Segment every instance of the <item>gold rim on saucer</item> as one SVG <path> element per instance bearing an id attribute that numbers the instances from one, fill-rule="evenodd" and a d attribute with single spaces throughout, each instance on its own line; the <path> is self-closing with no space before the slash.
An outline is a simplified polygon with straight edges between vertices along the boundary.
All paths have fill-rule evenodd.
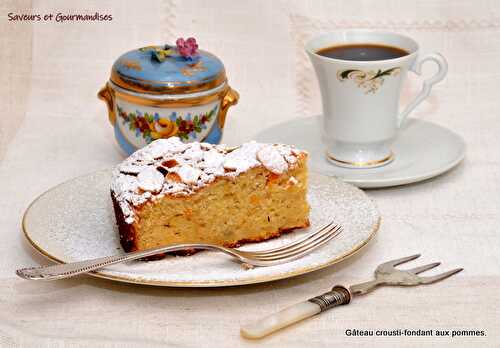
<path id="1" fill-rule="evenodd" d="M 341 166 L 358 167 L 360 168 L 365 167 L 377 167 L 385 165 L 393 161 L 395 157 L 393 152 L 391 150 L 391 153 L 386 157 L 382 159 L 362 162 L 356 162 L 341 160 L 334 157 L 327 152 L 326 153 L 327 158 L 332 161 L 341 165 Z"/>

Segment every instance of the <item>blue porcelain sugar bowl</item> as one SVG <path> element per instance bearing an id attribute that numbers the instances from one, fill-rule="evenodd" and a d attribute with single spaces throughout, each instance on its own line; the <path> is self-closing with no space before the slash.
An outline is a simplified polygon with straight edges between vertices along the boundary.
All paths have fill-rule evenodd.
<path id="1" fill-rule="evenodd" d="M 113 127 L 117 142 L 124 151 L 129 154 L 157 139 L 178 136 L 183 142 L 202 141 L 216 144 L 220 142 L 228 108 L 238 102 L 239 96 L 228 84 L 223 64 L 215 55 L 199 49 L 195 39 L 190 38 L 186 40 L 178 39 L 175 46 L 149 46 L 130 51 L 119 57 L 112 67 L 110 79 L 98 93 L 98 97 L 106 102 L 110 121 Z"/>

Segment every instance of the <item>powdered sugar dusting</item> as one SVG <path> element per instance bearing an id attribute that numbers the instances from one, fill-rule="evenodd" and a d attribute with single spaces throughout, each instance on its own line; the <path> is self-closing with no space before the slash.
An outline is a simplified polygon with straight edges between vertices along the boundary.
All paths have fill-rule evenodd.
<path id="1" fill-rule="evenodd" d="M 126 218 L 126 222 L 130 224 L 134 222 L 134 207 L 167 195 L 178 196 L 189 195 L 212 182 L 218 177 L 231 179 L 253 168 L 261 166 L 276 174 L 281 174 L 295 167 L 298 161 L 297 157 L 306 155 L 304 151 L 297 150 L 292 146 L 280 144 L 265 144 L 252 141 L 235 148 L 228 147 L 224 145 L 216 145 L 195 142 L 186 144 L 182 142 L 176 137 L 165 139 L 160 139 L 137 151 L 128 158 L 114 170 L 112 180 L 111 189 Z"/>
<path id="2" fill-rule="evenodd" d="M 138 183 L 138 187 L 145 191 L 156 192 L 160 191 L 163 187 L 164 177 L 155 167 L 149 166 L 140 172 L 137 176 Z"/>
<path id="3" fill-rule="evenodd" d="M 203 172 L 199 169 L 195 168 L 190 165 L 183 165 L 177 169 L 177 173 L 178 173 L 183 183 L 188 184 L 195 184 L 200 177 L 201 173 Z"/>
<path id="4" fill-rule="evenodd" d="M 288 163 L 276 148 L 272 147 L 263 147 L 257 154 L 258 160 L 272 172 L 276 174 L 281 174 L 288 169 Z"/>
<path id="5" fill-rule="evenodd" d="M 244 172 L 254 167 L 261 165 L 261 164 L 257 159 L 257 152 L 261 149 L 267 145 L 254 142 L 250 142 L 248 143 L 242 144 L 239 148 L 226 155 L 224 162 L 224 168 L 235 171 L 238 173 Z"/>

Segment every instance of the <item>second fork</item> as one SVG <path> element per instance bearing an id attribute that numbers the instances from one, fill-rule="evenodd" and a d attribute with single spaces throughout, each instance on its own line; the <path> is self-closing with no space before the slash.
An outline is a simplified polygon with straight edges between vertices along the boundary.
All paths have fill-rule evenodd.
<path id="1" fill-rule="evenodd" d="M 338 285 L 334 286 L 331 291 L 292 306 L 241 328 L 241 335 L 247 338 L 255 339 L 263 337 L 276 331 L 299 321 L 320 313 L 336 306 L 348 304 L 354 296 L 366 294 L 380 285 L 401 286 L 412 286 L 430 284 L 443 280 L 463 270 L 462 268 L 455 269 L 433 276 L 419 276 L 419 274 L 438 266 L 439 262 L 429 264 L 405 270 L 400 270 L 394 267 L 417 258 L 421 255 L 418 254 L 386 262 L 378 266 L 375 271 L 375 279 L 370 281 L 346 287 Z"/>

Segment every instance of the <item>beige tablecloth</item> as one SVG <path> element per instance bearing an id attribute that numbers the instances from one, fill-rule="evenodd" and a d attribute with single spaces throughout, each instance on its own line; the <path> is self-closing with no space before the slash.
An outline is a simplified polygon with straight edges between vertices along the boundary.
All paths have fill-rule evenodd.
<path id="1" fill-rule="evenodd" d="M 233 347 L 263 344 L 274 347 L 320 347 L 341 344 L 361 346 L 500 346 L 500 238 L 499 227 L 500 185 L 500 111 L 498 83 L 500 76 L 500 9 L 494 1 L 423 1 L 419 2 L 379 1 L 169 1 L 158 2 L 88 1 L 5 1 L 1 3 L 0 38 L 0 98 L 3 111 L 0 124 L 0 347 L 22 346 L 123 347 L 132 346 Z M 177 289 L 128 285 L 86 277 L 50 283 L 25 282 L 14 275 L 15 268 L 46 262 L 24 242 L 20 227 L 21 214 L 34 197 L 64 180 L 118 163 L 122 158 L 114 143 L 104 104 L 96 99 L 96 92 L 107 79 L 113 59 L 126 50 L 152 43 L 171 42 L 178 36 L 196 35 L 201 45 L 223 58 L 232 85 L 241 93 L 241 102 L 230 111 L 224 141 L 232 145 L 251 138 L 262 129 L 294 117 L 310 117 L 319 111 L 319 96 L 311 67 L 301 51 L 304 40 L 317 32 L 358 27 L 394 30 L 414 36 L 426 51 L 438 50 L 449 59 L 449 76 L 433 90 L 432 96 L 412 115 L 451 128 L 467 140 L 467 159 L 453 171 L 420 184 L 366 191 L 377 202 L 384 221 L 376 238 L 361 252 L 343 263 L 308 275 L 260 285 L 217 289 Z M 370 278 L 373 267 L 382 261 L 422 251 L 422 262 L 442 260 L 445 268 L 463 266 L 465 271 L 441 284 L 410 289 L 385 288 L 258 342 L 247 341 L 239 337 L 239 325 L 325 291 L 335 283 L 348 284 Z M 351 337 L 345 330 L 397 329 L 484 330 L 485 337 Z M 8 22 L 7 13 L 93 13 L 97 11 L 114 16 L 111 22 L 90 23 Z M 404 95 L 412 95 L 419 87 L 418 80 L 410 80 Z"/>

